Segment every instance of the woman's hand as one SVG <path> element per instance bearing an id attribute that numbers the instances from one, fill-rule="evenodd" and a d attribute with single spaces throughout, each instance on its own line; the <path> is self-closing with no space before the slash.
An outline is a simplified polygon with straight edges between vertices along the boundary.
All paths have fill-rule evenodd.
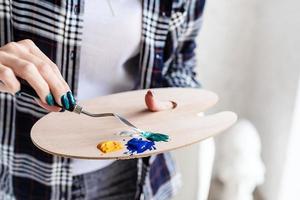
<path id="1" fill-rule="evenodd" d="M 154 112 L 166 110 L 175 108 L 177 104 L 171 101 L 161 101 L 154 97 L 154 96 L 151 90 L 149 90 L 145 96 L 145 102 L 148 109 L 150 111 Z"/>
<path id="2" fill-rule="evenodd" d="M 19 77 L 27 81 L 36 92 L 40 99 L 40 105 L 46 109 L 52 111 L 60 111 L 59 107 L 54 106 L 55 102 L 61 106 L 68 110 L 75 105 L 75 100 L 66 81 L 63 78 L 58 68 L 36 45 L 30 40 L 26 39 L 18 42 L 11 42 L 0 48 L 0 91 L 14 94 L 20 90 L 20 83 L 16 77 Z"/>

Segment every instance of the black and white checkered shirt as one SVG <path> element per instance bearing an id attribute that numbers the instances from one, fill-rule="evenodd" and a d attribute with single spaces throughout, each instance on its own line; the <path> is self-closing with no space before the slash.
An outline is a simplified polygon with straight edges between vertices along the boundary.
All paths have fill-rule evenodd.
<path id="1" fill-rule="evenodd" d="M 0 92 L 0 199 L 71 199 L 72 171 L 70 164 L 70 159 L 49 155 L 37 149 L 30 140 L 30 130 L 34 123 L 47 112 L 32 99 L 25 96 L 17 97 Z M 195 66 L 195 38 L 201 25 L 202 15 L 205 0 L 143 0 L 142 23 L 142 38 L 140 52 L 139 75 L 139 84 L 137 88 L 173 87 L 199 87 L 194 70 Z M 76 95 L 79 67 L 79 62 L 83 24 L 84 6 L 84 0 L 0 0 L 0 46 L 10 42 L 25 39 L 31 39 L 52 61 L 56 63 L 72 91 Z M 145 159 L 137 159 L 138 177 L 137 187 L 140 187 L 145 199 L 167 199 L 175 192 L 179 179 L 169 154 L 162 154 Z"/>

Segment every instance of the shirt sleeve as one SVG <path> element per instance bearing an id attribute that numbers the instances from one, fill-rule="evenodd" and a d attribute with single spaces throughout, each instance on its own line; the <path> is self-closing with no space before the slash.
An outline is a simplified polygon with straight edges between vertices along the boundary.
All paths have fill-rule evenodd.
<path id="1" fill-rule="evenodd" d="M 173 59 L 165 75 L 165 79 L 168 87 L 199 87 L 201 86 L 199 82 L 196 77 L 196 57 L 195 52 L 196 44 L 195 40 L 201 27 L 202 21 L 203 12 L 205 0 L 192 0 L 187 9 L 186 15 L 186 21 L 183 27 L 183 31 L 182 36 L 178 38 L 178 42 L 175 48 L 175 51 Z"/>

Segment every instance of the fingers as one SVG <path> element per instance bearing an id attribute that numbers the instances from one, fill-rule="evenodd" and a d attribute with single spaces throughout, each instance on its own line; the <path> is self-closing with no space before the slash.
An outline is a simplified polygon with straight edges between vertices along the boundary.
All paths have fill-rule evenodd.
<path id="1" fill-rule="evenodd" d="M 50 90 L 47 83 L 41 75 L 35 66 L 31 63 L 16 57 L 10 54 L 4 53 L 0 53 L 0 59 L 3 64 L 10 67 L 11 70 L 13 71 L 15 75 L 24 79 L 30 84 L 37 93 L 39 97 L 42 101 L 46 103 L 46 97 L 50 92 Z"/>
<path id="2" fill-rule="evenodd" d="M 61 108 L 54 106 L 49 106 L 49 105 L 42 102 L 38 99 L 36 99 L 36 101 L 39 105 L 45 109 L 50 111 L 53 112 L 57 112 L 61 111 Z"/>
<path id="3" fill-rule="evenodd" d="M 66 83 L 59 70 L 55 63 L 54 63 L 38 48 L 34 43 L 34 42 L 28 39 L 26 39 L 18 42 L 18 44 L 19 44 L 31 54 L 36 56 L 37 57 L 38 57 L 48 64 L 53 70 L 57 75 L 58 77 L 61 81 Z"/>
<path id="4" fill-rule="evenodd" d="M 28 59 L 31 59 L 31 61 L 36 67 L 41 75 L 47 83 L 49 88 L 55 99 L 55 103 L 56 102 L 61 106 L 66 105 L 65 102 L 62 102 L 62 97 L 67 94 L 70 90 L 70 89 L 67 83 L 66 82 L 61 80 L 50 66 L 37 57 L 31 54 L 28 54 Z M 66 107 L 66 109 L 69 109 L 69 107 Z"/>
<path id="5" fill-rule="evenodd" d="M 23 52 L 20 56 L 30 62 L 32 62 L 36 65 L 39 70 L 41 74 L 45 79 L 49 85 L 49 87 L 54 96 L 56 102 L 63 107 L 68 110 L 72 109 L 75 106 L 76 102 L 70 89 L 68 85 L 64 79 L 63 78 L 58 68 L 31 40 L 23 40 L 18 42 L 26 51 L 26 53 Z"/>
<path id="6" fill-rule="evenodd" d="M 155 98 L 150 89 L 145 96 L 145 102 L 148 109 L 149 110 L 153 112 L 161 111 L 175 108 L 176 107 L 176 103 L 171 101 L 161 101 Z"/>
<path id="7" fill-rule="evenodd" d="M 74 98 L 67 83 L 63 78 L 59 70 L 55 64 L 30 40 L 23 40 L 18 42 L 12 42 L 0 48 L 0 63 L 1 63 L 11 69 L 15 75 L 26 80 L 36 92 L 41 100 L 41 103 L 46 104 L 46 102 L 49 106 L 53 106 L 56 103 L 68 110 L 72 110 L 76 103 Z"/>
<path id="8" fill-rule="evenodd" d="M 46 62 L 37 56 L 36 56 L 25 51 L 21 52 L 19 52 L 19 58 L 21 58 L 28 62 L 32 63 L 37 69 L 43 78 L 47 83 L 50 90 L 54 97 L 56 102 L 60 105 L 62 106 L 62 104 L 61 97 L 67 93 L 70 89 L 67 83 L 63 80 L 59 78 L 53 68 Z"/>
<path id="9" fill-rule="evenodd" d="M 9 68 L 1 64 L 0 65 L 0 91 L 3 92 L 7 92 L 13 94 L 14 94 L 20 90 L 20 84 L 16 77 L 15 76 L 14 72 Z"/>

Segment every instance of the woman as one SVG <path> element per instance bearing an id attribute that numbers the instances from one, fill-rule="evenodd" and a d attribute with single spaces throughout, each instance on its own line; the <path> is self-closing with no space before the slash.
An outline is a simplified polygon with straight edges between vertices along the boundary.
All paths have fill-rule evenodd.
<path id="1" fill-rule="evenodd" d="M 60 108 L 54 106 L 55 101 L 66 110 L 71 110 L 76 101 L 74 97 L 84 99 L 125 90 L 161 87 L 199 87 L 194 70 L 195 64 L 195 37 L 200 27 L 204 0 L 178 0 L 174 1 L 142 0 L 123 1 L 119 0 L 102 1 L 90 0 L 86 1 L 80 0 L 59 1 L 17 0 L 13 1 L 3 0 L 0 4 L 0 144 L 0 199 L 162 199 L 169 199 L 176 191 L 178 184 L 178 177 L 169 154 L 162 154 L 148 158 L 111 162 L 74 160 L 50 155 L 40 151 L 31 143 L 29 135 L 32 125 L 48 111 L 60 111 Z M 17 77 L 25 79 L 36 91 L 40 99 L 36 101 L 27 95 L 13 95 L 21 89 Z M 145 97 L 148 108 L 154 112 L 173 106 L 168 102 L 157 102 L 150 91 Z"/>

